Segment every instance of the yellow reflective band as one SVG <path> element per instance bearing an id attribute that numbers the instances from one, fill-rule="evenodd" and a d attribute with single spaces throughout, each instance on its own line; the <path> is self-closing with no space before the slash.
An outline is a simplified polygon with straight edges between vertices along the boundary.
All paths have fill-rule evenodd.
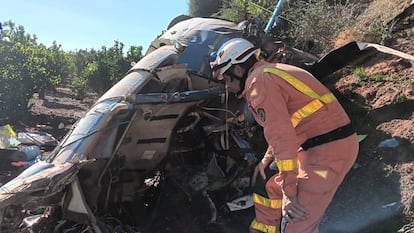
<path id="1" fill-rule="evenodd" d="M 253 194 L 253 202 L 264 206 L 267 207 L 274 209 L 278 209 L 282 208 L 282 200 L 280 199 L 269 199 L 259 195 L 260 194 L 254 193 Z"/>
<path id="2" fill-rule="evenodd" d="M 302 118 L 304 118 L 312 114 L 324 106 L 317 98 L 306 105 L 302 108 L 296 111 L 291 117 L 291 122 L 294 128 L 295 127 L 304 119 Z"/>
<path id="3" fill-rule="evenodd" d="M 251 98 L 256 97 L 258 94 L 257 89 L 255 88 L 251 91 L 250 96 Z"/>
<path id="4" fill-rule="evenodd" d="M 329 93 L 319 98 L 321 99 L 316 99 L 312 101 L 306 105 L 302 108 L 296 111 L 291 117 L 291 122 L 294 128 L 295 127 L 304 119 L 302 118 L 304 118 L 314 113 L 323 107 L 323 103 L 320 101 L 322 101 L 326 104 L 336 101 L 336 97 L 331 93 Z"/>
<path id="5" fill-rule="evenodd" d="M 313 172 L 317 175 L 326 180 L 327 180 L 329 172 L 328 170 L 314 170 Z"/>
<path id="6" fill-rule="evenodd" d="M 294 128 L 306 117 L 314 113 L 321 108 L 322 108 L 324 103 L 327 104 L 336 101 L 336 97 L 332 93 L 328 93 L 322 96 L 320 96 L 304 83 L 290 74 L 281 70 L 274 68 L 264 68 L 263 72 L 266 72 L 274 74 L 283 79 L 299 91 L 308 96 L 314 99 L 314 100 L 295 112 L 291 117 L 291 122 Z"/>
<path id="7" fill-rule="evenodd" d="M 261 232 L 266 233 L 276 233 L 277 231 L 277 226 L 267 225 L 266 224 L 257 222 L 255 218 L 251 223 L 250 226 L 250 228 L 261 231 Z"/>
<path id="8" fill-rule="evenodd" d="M 282 172 L 283 171 L 292 171 L 296 169 L 297 169 L 298 165 L 297 164 L 297 158 L 293 158 L 295 159 L 282 160 L 278 160 L 276 161 L 278 169 Z"/>
<path id="9" fill-rule="evenodd" d="M 326 104 L 332 103 L 332 102 L 336 101 L 336 97 L 331 93 L 328 93 L 324 95 L 319 98 L 319 100 L 320 100 Z"/>
<path id="10" fill-rule="evenodd" d="M 272 73 L 280 77 L 286 81 L 298 90 L 304 94 L 312 98 L 316 99 L 320 97 L 317 93 L 312 90 L 311 88 L 301 81 L 292 75 L 288 73 L 278 69 L 274 68 L 264 68 L 263 72 Z"/>
<path id="11" fill-rule="evenodd" d="M 336 100 L 335 96 L 331 93 L 326 94 L 322 96 L 320 96 L 315 92 L 308 86 L 300 80 L 296 78 L 292 75 L 288 73 L 278 69 L 274 68 L 264 68 L 263 72 L 268 73 L 272 73 L 280 77 L 302 93 L 312 98 L 321 100 L 322 102 L 327 103 L 333 102 L 333 100 Z"/>

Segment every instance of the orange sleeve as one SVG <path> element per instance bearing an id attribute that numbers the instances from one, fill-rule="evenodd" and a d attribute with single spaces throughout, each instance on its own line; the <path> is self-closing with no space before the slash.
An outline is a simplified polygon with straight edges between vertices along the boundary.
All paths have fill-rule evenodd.
<path id="1" fill-rule="evenodd" d="M 273 77 L 269 74 L 260 74 L 262 75 L 252 80 L 245 95 L 250 108 L 257 121 L 264 129 L 264 135 L 269 145 L 273 150 L 273 154 L 276 160 L 276 161 L 289 160 L 295 160 L 297 156 L 296 132 L 291 123 L 290 117 L 287 106 L 289 99 L 287 92 L 282 90 Z M 283 191 L 286 195 L 291 196 L 296 195 L 297 173 L 296 169 L 291 171 L 280 171 L 279 179 L 274 180 L 281 185 Z"/>

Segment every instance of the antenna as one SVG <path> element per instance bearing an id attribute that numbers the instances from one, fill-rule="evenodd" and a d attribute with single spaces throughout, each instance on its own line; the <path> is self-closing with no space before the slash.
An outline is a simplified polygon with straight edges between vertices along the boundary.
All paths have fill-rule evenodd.
<path id="1" fill-rule="evenodd" d="M 266 32 L 264 33 L 269 33 L 273 25 L 276 20 L 276 19 L 278 16 L 283 4 L 284 0 L 279 0 L 277 4 L 269 21 L 264 30 Z"/>

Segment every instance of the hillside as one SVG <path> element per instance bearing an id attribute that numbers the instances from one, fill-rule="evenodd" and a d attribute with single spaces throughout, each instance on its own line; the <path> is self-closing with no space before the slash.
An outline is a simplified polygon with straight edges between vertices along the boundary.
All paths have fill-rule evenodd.
<path id="1" fill-rule="evenodd" d="M 367 138 L 360 144 L 360 152 L 356 163 L 340 189 L 328 211 L 324 226 L 327 232 L 354 232 L 363 228 L 365 233 L 370 229 L 376 229 L 371 232 L 398 232 L 414 232 L 414 89 L 414 67 L 406 60 L 400 58 L 382 54 L 378 54 L 336 74 L 339 78 L 330 83 L 332 89 L 336 90 L 360 134 L 366 134 Z M 392 34 L 392 39 L 388 41 L 387 46 L 412 55 L 414 54 L 414 42 L 412 38 L 414 31 L 414 15 L 413 11 L 398 22 Z M 381 143 L 388 139 L 396 139 L 398 145 L 390 145 L 390 147 L 382 147 Z M 403 10 L 411 1 L 400 1 Z"/>
<path id="2" fill-rule="evenodd" d="M 385 81 L 369 81 L 363 85 L 358 78 L 351 74 L 346 75 L 333 85 L 340 94 L 342 103 L 346 108 L 358 130 L 358 134 L 366 134 L 367 138 L 360 144 L 360 152 L 356 163 L 338 193 L 336 200 L 328 212 L 333 213 L 337 211 L 338 215 L 336 221 L 345 223 L 350 221 L 343 218 L 343 210 L 346 210 L 346 217 L 353 221 L 357 230 L 361 223 L 361 218 L 365 220 L 368 215 L 373 222 L 375 218 L 384 219 L 391 217 L 397 217 L 396 221 L 414 222 L 414 168 L 414 116 L 413 111 L 414 107 L 413 78 L 414 71 L 413 67 L 408 67 L 406 62 L 396 58 L 388 58 L 389 60 L 365 64 L 368 75 L 373 76 L 379 74 L 395 78 Z M 396 139 L 398 146 L 390 145 L 392 147 L 381 147 L 379 143 L 391 139 Z M 401 212 L 406 219 L 398 219 Z M 381 226 L 386 225 L 385 221 L 381 221 Z M 386 230 L 382 232 L 396 232 Z M 404 96 L 402 101 L 398 99 Z"/>

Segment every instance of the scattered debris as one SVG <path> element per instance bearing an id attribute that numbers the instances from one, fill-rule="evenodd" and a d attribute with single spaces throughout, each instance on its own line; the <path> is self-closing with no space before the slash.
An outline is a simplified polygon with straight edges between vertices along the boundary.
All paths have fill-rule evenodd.
<path id="1" fill-rule="evenodd" d="M 29 145 L 36 145 L 40 147 L 55 147 L 58 143 L 58 141 L 51 135 L 45 132 L 37 132 L 33 133 L 25 132 L 20 132 L 22 133 L 18 133 L 17 138 L 22 144 Z"/>
<path id="2" fill-rule="evenodd" d="M 15 153 L 12 158 L 16 161 L 30 161 L 34 159 L 39 155 L 41 155 L 41 152 L 39 147 L 35 145 L 33 145 L 31 146 L 25 147 L 19 150 L 19 151 L 23 153 Z"/>
<path id="3" fill-rule="evenodd" d="M 231 202 L 228 202 L 226 203 L 230 210 L 231 211 L 236 211 L 250 208 L 251 207 L 254 205 L 252 197 L 252 195 L 247 195 L 236 199 Z"/>
<path id="4" fill-rule="evenodd" d="M 64 123 L 60 122 L 58 126 L 58 129 L 63 129 L 65 127 Z"/>
<path id="5" fill-rule="evenodd" d="M 23 223 L 25 226 L 26 227 L 30 227 L 39 222 L 43 216 L 43 214 L 37 214 L 39 215 L 35 215 L 27 217 L 23 219 Z"/>
<path id="6" fill-rule="evenodd" d="M 1 126 L 0 129 L 0 149 L 3 149 L 17 146 L 21 143 L 16 139 L 16 134 L 12 128 L 8 123 L 7 125 Z"/>
<path id="7" fill-rule="evenodd" d="M 41 132 L 42 133 L 18 133 L 17 135 L 11 126 L 8 124 L 0 127 L 0 172 L 1 170 L 0 179 L 0 184 L 2 185 L 14 178 L 25 169 L 42 160 L 42 153 L 39 146 L 56 146 L 58 142 L 49 134 Z"/>
<path id="8" fill-rule="evenodd" d="M 32 146 L 24 147 L 20 149 L 16 148 L 12 148 L 0 149 L 0 160 L 1 164 L 0 168 L 4 171 L 11 171 L 15 170 L 19 168 L 26 168 L 32 165 L 41 160 L 42 156 L 39 146 L 33 145 Z"/>
<path id="9" fill-rule="evenodd" d="M 381 207 L 384 208 L 385 208 L 394 206 L 398 203 L 396 202 L 391 202 L 393 203 L 386 204 Z"/>
<path id="10" fill-rule="evenodd" d="M 356 136 L 358 137 L 358 142 L 363 142 L 361 141 L 365 140 L 368 135 L 364 134 L 366 135 L 360 135 Z"/>
<path id="11" fill-rule="evenodd" d="M 39 146 L 33 145 L 32 146 L 28 146 L 21 149 L 12 155 L 13 162 L 11 164 L 16 167 L 20 167 L 27 168 L 41 160 L 42 156 Z"/>
<path id="12" fill-rule="evenodd" d="M 379 143 L 378 148 L 395 148 L 399 146 L 399 144 L 398 140 L 394 138 L 389 138 L 391 139 L 387 139 Z"/>
<path id="13" fill-rule="evenodd" d="M 360 164 L 356 162 L 353 164 L 353 169 L 356 169 L 360 167 Z"/>

